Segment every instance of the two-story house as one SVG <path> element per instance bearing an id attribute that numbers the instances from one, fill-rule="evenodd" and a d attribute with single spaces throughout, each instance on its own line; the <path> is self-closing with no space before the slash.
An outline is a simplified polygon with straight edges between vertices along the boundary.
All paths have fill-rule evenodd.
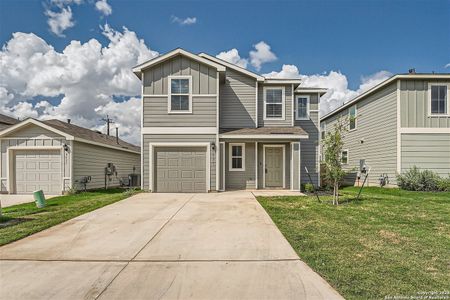
<path id="1" fill-rule="evenodd" d="M 419 74 L 413 73 L 395 75 L 362 94 L 321 118 L 321 135 L 332 129 L 336 121 L 340 118 L 348 120 L 349 131 L 345 133 L 342 157 L 342 162 L 348 171 L 352 171 L 346 179 L 352 183 L 357 183 L 359 169 L 364 165 L 372 169 L 368 178 L 370 184 L 378 184 L 380 177 L 388 179 L 387 185 L 396 185 L 396 175 L 416 166 L 424 170 L 431 170 L 446 178 L 450 173 L 450 74 Z"/>
<path id="2" fill-rule="evenodd" d="M 182 49 L 177 49 L 132 68 L 142 83 L 142 188 L 153 192 L 202 192 L 241 189 L 281 188 L 300 191 L 301 185 L 309 181 L 304 167 L 307 167 L 315 184 L 319 183 L 319 99 L 327 90 L 300 88 L 300 79 L 269 79 L 204 53 L 194 54 Z"/>

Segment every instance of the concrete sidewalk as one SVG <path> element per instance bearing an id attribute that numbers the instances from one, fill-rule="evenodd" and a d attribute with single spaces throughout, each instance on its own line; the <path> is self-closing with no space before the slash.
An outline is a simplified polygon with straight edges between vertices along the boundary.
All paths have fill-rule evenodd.
<path id="1" fill-rule="evenodd" d="M 38 298 L 55 299 L 151 299 L 155 298 L 176 299 L 209 299 L 213 298 L 260 299 L 343 299 L 339 294 L 305 264 L 301 261 L 267 214 L 250 192 L 228 192 L 205 194 L 140 194 L 81 216 L 32 236 L 0 248 L 0 298 L 11 299 L 34 299 Z"/>

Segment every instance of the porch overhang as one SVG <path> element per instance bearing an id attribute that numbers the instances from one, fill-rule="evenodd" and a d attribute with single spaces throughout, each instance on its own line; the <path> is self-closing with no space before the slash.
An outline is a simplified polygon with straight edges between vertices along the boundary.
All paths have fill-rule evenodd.
<path id="1" fill-rule="evenodd" d="M 247 140 L 289 140 L 308 139 L 309 137 L 308 133 L 304 131 L 301 127 L 261 127 L 259 128 L 251 128 L 229 129 L 222 129 L 219 138 L 223 139 L 238 140 L 244 139 Z"/>

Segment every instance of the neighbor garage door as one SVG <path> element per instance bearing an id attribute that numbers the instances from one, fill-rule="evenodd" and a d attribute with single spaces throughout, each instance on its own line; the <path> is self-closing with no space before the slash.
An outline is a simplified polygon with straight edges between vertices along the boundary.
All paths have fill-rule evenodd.
<path id="1" fill-rule="evenodd" d="M 14 155 L 15 187 L 15 192 L 19 194 L 24 193 L 31 193 L 37 190 L 42 190 L 47 194 L 61 194 L 61 156 L 59 150 L 15 150 Z"/>
<path id="2" fill-rule="evenodd" d="M 206 149 L 201 147 L 196 147 L 188 148 L 184 147 L 180 148 L 174 147 L 166 147 L 162 148 L 155 148 L 155 183 L 156 192 L 206 192 Z"/>

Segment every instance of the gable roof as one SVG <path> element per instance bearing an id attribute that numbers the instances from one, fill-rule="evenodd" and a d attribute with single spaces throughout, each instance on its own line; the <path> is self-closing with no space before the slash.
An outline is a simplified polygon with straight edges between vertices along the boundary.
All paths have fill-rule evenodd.
<path id="1" fill-rule="evenodd" d="M 0 114 L 0 123 L 6 124 L 8 125 L 12 125 L 16 124 L 20 122 L 19 120 L 3 114 Z"/>
<path id="2" fill-rule="evenodd" d="M 203 52 L 197 55 L 212 61 L 223 65 L 231 69 L 235 70 L 239 72 L 247 75 L 254 78 L 259 81 L 264 81 L 265 79 L 264 77 L 234 64 L 208 54 Z"/>
<path id="3" fill-rule="evenodd" d="M 32 124 L 36 125 L 56 133 L 64 137 L 68 140 L 72 140 L 104 147 L 113 148 L 119 150 L 136 153 L 140 153 L 140 147 L 124 141 L 119 138 L 118 143 L 115 136 L 111 136 L 92 130 L 72 124 L 55 119 L 41 121 L 31 118 L 29 118 L 0 132 L 0 138 L 17 130 L 25 126 Z"/>
<path id="4" fill-rule="evenodd" d="M 366 97 L 378 91 L 384 87 L 392 83 L 397 80 L 402 79 L 428 79 L 432 80 L 441 79 L 450 79 L 450 73 L 442 73 L 438 74 L 426 73 L 417 73 L 411 74 L 396 74 L 368 90 L 345 103 L 340 107 L 328 113 L 319 119 L 322 121 L 336 114 L 357 103 Z"/>
<path id="5" fill-rule="evenodd" d="M 210 60 L 204 58 L 180 48 L 176 49 L 171 51 L 165 54 L 164 54 L 133 67 L 132 71 L 137 77 L 141 79 L 141 72 L 146 69 L 156 65 L 165 61 L 175 56 L 179 55 L 183 55 L 201 63 L 208 65 L 216 69 L 220 72 L 225 72 L 225 67 Z"/>

